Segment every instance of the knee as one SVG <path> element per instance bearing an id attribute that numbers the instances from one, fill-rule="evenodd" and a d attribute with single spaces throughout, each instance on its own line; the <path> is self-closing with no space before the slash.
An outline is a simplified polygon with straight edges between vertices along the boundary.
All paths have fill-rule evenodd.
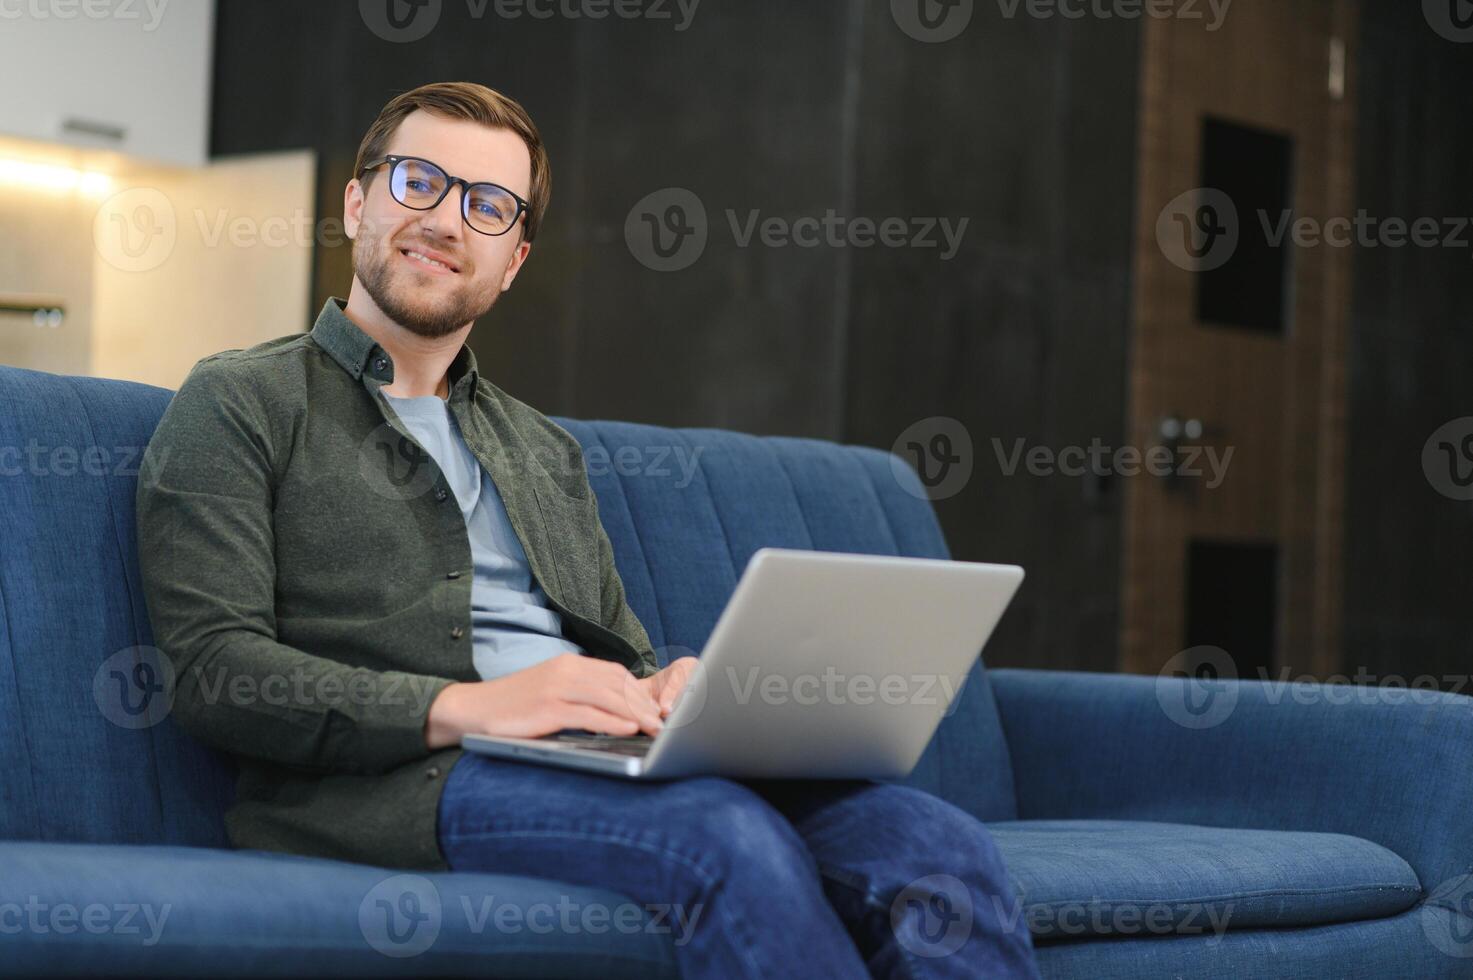
<path id="1" fill-rule="evenodd" d="M 872 788 L 869 812 L 877 825 L 894 828 L 895 838 L 893 853 L 905 855 L 913 866 L 934 863 L 937 871 L 963 868 L 984 885 L 990 884 L 997 892 L 1007 892 L 1011 887 L 1002 857 L 991 834 L 981 821 L 953 804 L 923 790 L 898 784 L 878 784 Z"/>
<path id="2" fill-rule="evenodd" d="M 725 779 L 710 778 L 688 781 L 703 786 L 690 786 L 701 795 L 701 805 L 695 812 L 691 829 L 697 834 L 706 854 L 715 861 L 722 876 L 754 877 L 781 886 L 784 879 L 800 876 L 817 881 L 817 866 L 801 838 L 786 818 L 767 801 L 748 787 Z"/>

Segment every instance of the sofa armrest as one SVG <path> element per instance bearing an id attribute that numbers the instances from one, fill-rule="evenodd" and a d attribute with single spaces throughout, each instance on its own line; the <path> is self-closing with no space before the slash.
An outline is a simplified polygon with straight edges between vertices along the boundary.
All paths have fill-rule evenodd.
<path id="1" fill-rule="evenodd" d="M 1428 893 L 1467 894 L 1473 865 L 1473 698 L 1426 689 L 1236 681 L 1008 669 L 989 671 L 1012 761 L 1020 819 L 1128 819 L 1214 826 L 1341 833 L 1371 840 L 1397 853 L 1414 868 Z"/>

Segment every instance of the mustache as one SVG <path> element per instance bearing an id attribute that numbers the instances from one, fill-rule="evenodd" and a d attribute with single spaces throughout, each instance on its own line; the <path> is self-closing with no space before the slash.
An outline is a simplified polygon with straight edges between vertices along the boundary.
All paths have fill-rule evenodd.
<path id="1" fill-rule="evenodd" d="M 459 251 L 421 237 L 416 237 L 403 240 L 389 242 L 389 248 L 414 250 L 443 256 L 463 271 L 470 265 L 468 257 Z"/>
<path id="2" fill-rule="evenodd" d="M 357 237 L 363 246 L 375 248 L 381 243 L 386 250 L 408 249 L 435 253 L 445 257 L 463 273 L 472 271 L 474 264 L 466 250 L 444 242 L 439 242 L 425 237 L 422 232 L 409 234 L 402 239 L 396 238 L 391 227 L 383 227 L 370 220 L 364 220 Z"/>

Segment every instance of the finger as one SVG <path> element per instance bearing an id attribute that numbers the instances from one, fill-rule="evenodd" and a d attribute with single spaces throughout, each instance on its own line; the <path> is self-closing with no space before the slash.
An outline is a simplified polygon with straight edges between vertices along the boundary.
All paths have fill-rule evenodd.
<path id="1" fill-rule="evenodd" d="M 591 706 L 629 721 L 640 729 L 655 735 L 662 726 L 658 709 L 653 700 L 638 686 L 621 680 L 615 685 L 604 683 L 597 677 L 590 677 L 587 683 L 573 687 L 565 697 L 571 702 Z M 638 680 L 625 671 L 624 676 L 630 681 Z"/>
<path id="2" fill-rule="evenodd" d="M 665 682 L 659 696 L 659 702 L 663 711 L 667 713 L 673 709 L 680 696 L 688 685 L 693 672 L 688 665 L 684 665 L 675 671 Z"/>
<path id="3" fill-rule="evenodd" d="M 653 677 L 645 678 L 638 678 L 626 672 L 620 682 L 620 687 L 635 710 L 657 718 L 659 714 L 658 695 L 661 689 L 660 682 Z"/>
<path id="4" fill-rule="evenodd" d="M 562 727 L 576 727 L 599 733 L 626 736 L 632 735 L 639 731 L 639 725 L 634 720 L 617 715 L 589 705 L 571 705 L 570 710 L 566 715 L 567 723 Z"/>
<path id="5" fill-rule="evenodd" d="M 605 686 L 611 690 L 616 690 L 633 713 L 632 717 L 646 716 L 648 720 L 658 720 L 659 712 L 656 696 L 659 683 L 655 676 L 644 678 L 637 677 L 622 665 L 608 661 L 598 661 L 590 665 L 593 669 L 584 678 L 596 685 Z M 600 702 L 601 706 L 607 707 L 606 703 Z"/>

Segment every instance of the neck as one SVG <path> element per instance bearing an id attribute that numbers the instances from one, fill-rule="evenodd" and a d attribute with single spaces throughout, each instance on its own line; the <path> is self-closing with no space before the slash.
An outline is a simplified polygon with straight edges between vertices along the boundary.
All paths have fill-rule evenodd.
<path id="1" fill-rule="evenodd" d="M 416 397 L 433 394 L 448 398 L 449 389 L 448 369 L 463 345 L 473 323 L 468 323 L 451 334 L 436 338 L 427 338 L 407 330 L 384 313 L 355 277 L 344 312 L 357 326 L 376 341 L 391 357 L 394 367 L 394 382 L 381 390 L 395 397 Z"/>

